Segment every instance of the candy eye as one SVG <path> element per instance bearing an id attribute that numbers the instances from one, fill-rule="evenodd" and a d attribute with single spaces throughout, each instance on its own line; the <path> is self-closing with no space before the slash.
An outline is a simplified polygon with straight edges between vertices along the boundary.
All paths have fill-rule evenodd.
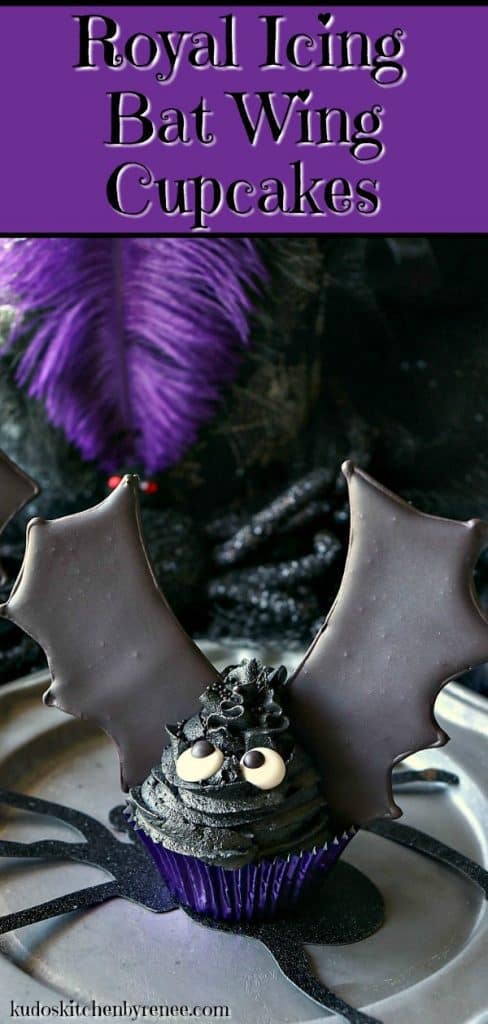
<path id="1" fill-rule="evenodd" d="M 280 754 L 271 748 L 258 747 L 246 752 L 240 762 L 242 773 L 245 779 L 253 785 L 263 790 L 276 788 L 284 779 L 286 772 L 286 766 Z"/>
<path id="2" fill-rule="evenodd" d="M 207 779 L 214 775 L 222 766 L 224 759 L 224 754 L 205 739 L 197 740 L 179 756 L 176 762 L 176 773 L 183 781 L 192 782 L 199 782 Z"/>

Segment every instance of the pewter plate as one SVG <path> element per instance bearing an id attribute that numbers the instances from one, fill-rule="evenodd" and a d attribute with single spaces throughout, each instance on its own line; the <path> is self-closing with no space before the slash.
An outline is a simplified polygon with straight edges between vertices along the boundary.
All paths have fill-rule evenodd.
<path id="1" fill-rule="evenodd" d="M 302 1024 L 332 1017 L 293 987 L 281 974 L 267 950 L 249 938 L 209 930 L 193 922 L 181 910 L 158 916 L 126 901 L 115 900 L 97 908 L 18 930 L 0 939 L 0 1021 L 10 1019 L 10 1002 L 52 1004 L 62 996 L 80 1004 L 94 999 L 99 1003 L 230 1005 L 232 1024 Z M 364 870 L 381 889 L 386 903 L 386 922 L 379 932 L 359 944 L 339 947 L 308 947 L 316 972 L 329 987 L 348 1002 L 387 1024 L 488 1024 L 488 906 L 475 886 L 434 862 L 371 834 L 358 834 L 344 858 Z M 0 786 L 78 807 L 106 822 L 109 809 L 121 800 L 116 752 L 103 733 L 41 705 L 40 695 L 46 687 L 47 675 L 39 674 L 0 689 Z M 461 786 L 437 793 L 401 793 L 404 821 L 433 834 L 488 868 L 488 702 L 451 683 L 438 698 L 435 714 L 452 739 L 446 750 L 425 752 L 408 760 L 414 767 L 438 766 L 459 774 Z M 8 913 L 106 879 L 100 870 L 86 866 L 0 861 L 0 914 Z M 16 813 L 0 833 L 1 837 L 29 841 L 40 837 L 72 840 L 76 835 L 57 822 Z M 212 644 L 201 645 L 218 667 L 257 652 L 244 645 L 230 649 Z M 271 664 L 283 660 L 292 668 L 298 655 L 283 658 L 273 649 L 259 652 Z"/>

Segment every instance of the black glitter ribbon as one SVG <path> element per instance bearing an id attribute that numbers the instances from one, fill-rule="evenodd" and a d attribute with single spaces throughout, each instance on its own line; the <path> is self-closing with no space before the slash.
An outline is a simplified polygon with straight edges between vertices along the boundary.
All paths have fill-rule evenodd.
<path id="1" fill-rule="evenodd" d="M 0 804 L 60 820 L 78 832 L 82 838 L 81 842 L 42 840 L 32 843 L 0 841 L 0 857 L 48 861 L 67 860 L 94 865 L 111 876 L 109 881 L 0 917 L 0 934 L 77 910 L 85 909 L 115 898 L 129 899 L 156 913 L 162 913 L 177 909 L 178 905 L 167 889 L 152 860 L 130 830 L 121 805 L 110 812 L 110 821 L 114 829 L 127 834 L 124 842 L 117 838 L 109 828 L 85 813 L 53 802 L 15 792 L 0 790 Z M 338 862 L 324 883 L 321 900 L 316 899 L 285 919 L 229 924 L 208 919 L 183 908 L 199 925 L 255 938 L 266 947 L 287 979 L 322 1008 L 338 1015 L 351 1024 L 381 1024 L 376 1019 L 352 1007 L 333 992 L 315 975 L 305 947 L 309 944 L 334 945 L 360 941 L 375 932 L 383 924 L 383 900 L 376 886 L 361 872 L 345 862 Z M 366 826 L 365 830 L 424 855 L 457 872 L 478 886 L 488 900 L 488 871 L 461 853 L 418 829 L 382 819 Z M 394 787 L 412 786 L 431 792 L 437 788 L 458 783 L 457 776 L 434 768 L 421 771 L 397 770 L 393 776 Z"/>

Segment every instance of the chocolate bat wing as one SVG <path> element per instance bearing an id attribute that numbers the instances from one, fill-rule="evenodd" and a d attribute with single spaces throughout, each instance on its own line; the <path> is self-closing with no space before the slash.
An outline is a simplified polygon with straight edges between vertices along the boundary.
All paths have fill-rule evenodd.
<path id="1" fill-rule="evenodd" d="M 159 589 L 146 554 L 140 526 L 137 477 L 124 477 L 115 491 L 99 505 L 85 511 L 51 521 L 33 519 L 28 526 L 26 551 L 22 569 L 2 613 L 20 626 L 44 648 L 53 679 L 43 701 L 80 718 L 94 721 L 113 738 L 119 749 L 123 788 L 140 783 L 159 759 L 164 743 L 164 725 L 189 716 L 201 691 L 219 675 L 177 622 Z"/>
<path id="2" fill-rule="evenodd" d="M 290 696 L 294 727 L 322 769 L 327 797 L 331 807 L 342 822 L 360 824 L 379 816 L 398 817 L 401 812 L 392 798 L 391 767 L 404 756 L 424 748 L 441 745 L 448 739 L 436 723 L 433 712 L 435 699 L 442 686 L 465 669 L 488 660 L 488 625 L 476 603 L 472 570 L 487 539 L 487 525 L 477 520 L 461 522 L 421 514 L 348 462 L 342 468 L 348 482 L 351 514 L 350 543 L 343 579 L 335 604 L 291 681 Z"/>
<path id="3" fill-rule="evenodd" d="M 0 534 L 13 516 L 40 492 L 38 485 L 0 450 Z"/>

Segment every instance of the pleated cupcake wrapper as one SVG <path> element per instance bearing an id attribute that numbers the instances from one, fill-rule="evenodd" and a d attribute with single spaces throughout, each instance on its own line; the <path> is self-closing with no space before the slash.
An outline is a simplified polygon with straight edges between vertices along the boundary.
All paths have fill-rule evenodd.
<path id="1" fill-rule="evenodd" d="M 286 858 L 265 859 L 233 870 L 206 863 L 197 858 L 174 852 L 155 842 L 142 829 L 134 828 L 135 832 L 151 854 L 164 880 L 180 903 L 217 920 L 237 921 L 273 917 L 278 913 L 293 908 L 312 886 L 326 875 L 355 834 L 354 828 L 322 847 L 290 855 Z"/>

